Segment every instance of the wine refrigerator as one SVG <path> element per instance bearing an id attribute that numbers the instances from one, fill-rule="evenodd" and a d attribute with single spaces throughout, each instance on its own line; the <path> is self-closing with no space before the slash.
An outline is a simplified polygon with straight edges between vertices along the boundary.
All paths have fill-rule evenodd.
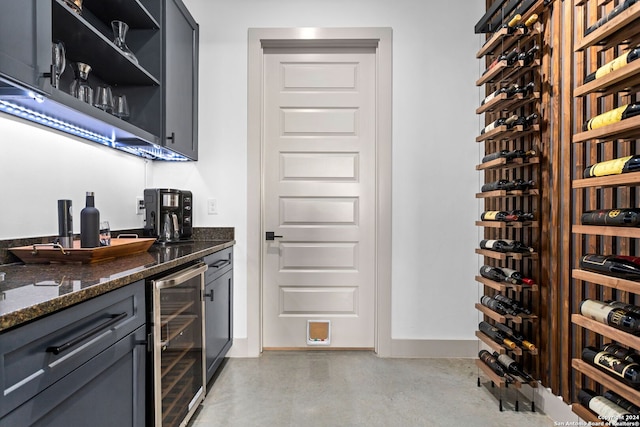
<path id="1" fill-rule="evenodd" d="M 152 338 L 153 401 L 154 425 L 158 427 L 185 427 L 204 398 L 205 392 L 204 304 L 203 296 L 204 284 L 204 273 L 207 269 L 207 265 L 200 263 L 151 281 L 152 295 Z"/>

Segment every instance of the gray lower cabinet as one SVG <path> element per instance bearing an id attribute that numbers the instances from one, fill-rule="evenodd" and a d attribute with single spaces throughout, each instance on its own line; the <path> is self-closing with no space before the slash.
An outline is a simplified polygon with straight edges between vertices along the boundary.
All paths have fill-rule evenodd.
<path id="1" fill-rule="evenodd" d="M 179 153 L 193 160 L 197 160 L 198 156 L 198 55 L 199 29 L 198 25 L 181 0 L 165 0 L 164 19 L 164 50 L 165 54 L 163 83 L 164 97 L 164 145 L 171 150 Z"/>
<path id="2" fill-rule="evenodd" d="M 0 383 L 2 394 L 0 398 L 0 426 L 78 426 L 107 427 L 144 426 L 146 421 L 145 405 L 146 365 L 145 287 L 141 281 L 87 301 L 0 335 Z"/>
<path id="3" fill-rule="evenodd" d="M 232 320 L 233 314 L 233 252 L 231 247 L 205 257 L 205 262 L 210 267 L 205 274 L 205 313 L 206 373 L 207 383 L 211 380 L 215 372 L 222 362 L 226 354 L 232 345 L 233 333 L 233 324 Z"/>

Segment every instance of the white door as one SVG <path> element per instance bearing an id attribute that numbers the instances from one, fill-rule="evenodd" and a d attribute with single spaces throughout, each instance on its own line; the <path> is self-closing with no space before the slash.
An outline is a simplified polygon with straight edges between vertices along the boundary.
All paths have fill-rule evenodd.
<path id="1" fill-rule="evenodd" d="M 307 320 L 329 320 L 331 324 L 330 346 L 342 348 L 373 348 L 375 337 L 375 165 L 376 161 L 375 52 L 373 48 L 265 48 L 264 73 L 264 229 L 282 237 L 264 242 L 263 289 L 263 348 L 307 348 Z"/>

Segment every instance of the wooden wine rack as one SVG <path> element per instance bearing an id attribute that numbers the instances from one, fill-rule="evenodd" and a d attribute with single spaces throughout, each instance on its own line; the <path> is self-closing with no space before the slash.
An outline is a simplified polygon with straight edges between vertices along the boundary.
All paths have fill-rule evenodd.
<path id="1" fill-rule="evenodd" d="M 476 226 L 480 227 L 485 239 L 515 239 L 537 250 L 533 253 L 502 253 L 478 248 L 474 251 L 480 256 L 483 264 L 498 267 L 512 268 L 535 280 L 536 284 L 531 286 L 497 282 L 478 275 L 474 278 L 480 286 L 479 299 L 483 295 L 492 296 L 499 293 L 518 301 L 534 313 L 540 308 L 540 290 L 547 286 L 542 279 L 539 256 L 543 216 L 542 197 L 547 190 L 541 185 L 543 179 L 541 166 L 545 153 L 544 135 L 546 131 L 545 121 L 544 68 L 549 61 L 545 59 L 546 31 L 549 19 L 548 9 L 541 0 L 533 5 L 523 17 L 522 23 L 534 13 L 538 14 L 538 22 L 526 35 L 520 30 L 508 35 L 506 30 L 500 30 L 489 36 L 476 55 L 488 66 L 501 54 L 516 49 L 521 52 L 527 51 L 535 45 L 540 46 L 536 59 L 526 67 L 521 61 L 509 67 L 505 61 L 494 66 L 476 81 L 476 86 L 484 86 L 483 97 L 491 94 L 500 88 L 516 84 L 522 87 L 530 82 L 534 82 L 534 90 L 525 96 L 518 94 L 511 97 L 502 94 L 475 109 L 477 114 L 484 114 L 484 125 L 491 123 L 500 117 L 507 117 L 511 115 L 526 116 L 536 112 L 539 116 L 530 127 L 519 126 L 509 129 L 505 126 L 500 126 L 475 138 L 476 142 L 484 145 L 483 156 L 502 150 L 536 151 L 532 157 L 508 160 L 500 158 L 476 165 L 476 170 L 483 174 L 486 183 L 504 179 L 511 180 L 516 179 L 533 180 L 536 184 L 535 189 L 510 191 L 500 190 L 477 193 L 476 197 L 482 205 L 484 211 L 506 211 L 516 209 L 534 213 L 535 220 L 523 222 L 476 221 Z M 546 322 L 536 314 L 514 316 L 500 314 L 476 302 L 475 307 L 483 320 L 491 324 L 503 323 L 536 344 L 540 343 L 540 325 Z M 530 351 L 517 347 L 512 350 L 497 343 L 480 331 L 475 331 L 481 347 L 503 354 L 507 353 L 534 377 L 539 378 L 540 366 L 538 355 L 539 350 Z M 512 386 L 499 377 L 483 362 L 478 359 L 477 364 L 480 372 L 498 387 Z M 488 1 L 486 6 L 489 11 L 492 2 Z M 500 411 L 503 401 L 500 397 Z M 517 389 L 521 383 L 515 383 Z"/>
<path id="2" fill-rule="evenodd" d="M 579 314 L 579 303 L 585 299 L 617 300 L 640 305 L 640 283 L 582 270 L 578 267 L 581 256 L 588 253 L 640 255 L 640 230 L 636 228 L 587 226 L 580 224 L 580 216 L 586 210 L 637 207 L 640 194 L 640 172 L 594 178 L 582 178 L 583 168 L 595 163 L 640 153 L 640 117 L 627 119 L 595 130 L 583 131 L 582 127 L 590 118 L 637 99 L 640 86 L 640 61 L 635 61 L 613 72 L 587 83 L 583 83 L 586 75 L 637 45 L 640 40 L 640 27 L 636 24 L 640 16 L 640 4 L 635 4 L 586 36 L 581 37 L 586 28 L 608 13 L 617 5 L 618 1 L 576 0 L 571 2 L 572 11 L 566 17 L 577 35 L 572 47 L 575 58 L 565 59 L 564 63 L 576 62 L 571 95 L 565 103 L 565 108 L 574 112 L 571 142 L 563 147 L 565 157 L 572 159 L 562 164 L 570 173 L 571 203 L 563 212 L 572 219 L 571 230 L 565 232 L 565 238 L 571 243 L 572 255 L 570 262 L 571 279 L 565 288 L 567 312 L 571 313 L 569 326 L 563 330 L 566 337 L 563 352 L 571 357 L 571 372 L 567 372 L 567 379 L 572 378 L 563 389 L 563 396 L 567 402 L 573 402 L 573 411 L 586 421 L 600 422 L 596 413 L 575 402 L 580 388 L 591 389 L 600 394 L 605 390 L 612 390 L 636 405 L 640 405 L 640 393 L 581 359 L 582 349 L 587 346 L 599 347 L 610 342 L 616 342 L 631 349 L 640 350 L 640 338 L 590 319 Z"/>

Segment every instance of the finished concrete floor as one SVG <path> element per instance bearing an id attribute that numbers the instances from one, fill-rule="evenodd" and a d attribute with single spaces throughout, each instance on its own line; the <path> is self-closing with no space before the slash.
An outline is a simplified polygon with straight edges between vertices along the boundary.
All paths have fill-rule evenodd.
<path id="1" fill-rule="evenodd" d="M 360 351 L 294 351 L 289 352 L 264 352 L 260 358 L 234 358 L 227 361 L 209 392 L 201 409 L 190 423 L 192 427 L 236 426 L 240 427 L 267 426 L 273 427 L 288 426 L 385 426 L 445 426 L 449 427 L 466 426 L 478 427 L 553 426 L 553 421 L 541 412 L 532 412 L 521 400 L 519 413 L 513 410 L 514 389 L 508 389 L 504 395 L 505 411 L 498 410 L 497 390 L 484 385 L 477 388 L 478 369 L 472 359 L 383 359 L 370 352 Z"/>

